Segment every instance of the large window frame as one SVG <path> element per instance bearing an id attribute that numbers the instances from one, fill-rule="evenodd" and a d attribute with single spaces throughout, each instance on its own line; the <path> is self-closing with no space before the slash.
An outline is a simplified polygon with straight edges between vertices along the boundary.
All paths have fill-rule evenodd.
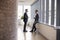
<path id="1" fill-rule="evenodd" d="M 52 12 L 52 7 L 51 9 L 52 5 L 52 0 L 49 0 L 48 4 L 49 2 L 49 8 L 48 9 L 46 8 L 47 6 L 46 2 L 48 1 L 46 0 L 45 0 L 44 5 L 45 6 L 44 9 L 44 23 L 42 21 L 43 20 L 42 15 L 42 10 L 43 6 L 42 8 L 42 3 L 41 4 L 41 23 L 49 25 L 49 26 L 53 26 L 56 27 L 56 18 L 57 6 L 56 7 L 57 3 L 57 0 L 54 0 L 54 5 L 53 3 L 54 7 L 54 24 L 52 25 L 51 23 L 52 19 L 51 21 L 52 16 L 51 12 L 52 14 L 51 10 Z M 47 19 L 46 18 L 47 14 L 46 13 L 47 10 L 50 10 L 48 12 L 49 16 L 48 14 L 49 19 L 48 17 L 48 23 L 46 23 Z M 42 2 L 42 0 L 40 1 Z"/>

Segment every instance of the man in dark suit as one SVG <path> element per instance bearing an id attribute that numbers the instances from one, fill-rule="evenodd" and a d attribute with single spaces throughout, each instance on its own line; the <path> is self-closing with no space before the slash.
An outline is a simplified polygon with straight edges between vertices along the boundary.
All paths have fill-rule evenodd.
<path id="1" fill-rule="evenodd" d="M 24 17 L 23 22 L 24 20 L 24 27 L 23 32 L 27 32 L 26 27 L 28 19 L 28 14 L 27 16 L 28 9 L 25 9 Z"/>
<path id="2" fill-rule="evenodd" d="M 36 23 L 38 23 L 39 18 L 38 11 L 39 10 L 35 10 L 35 14 L 36 14 L 34 19 L 35 19 L 34 23 L 33 24 L 32 30 L 30 32 L 36 31 L 36 25 L 35 27 Z"/>

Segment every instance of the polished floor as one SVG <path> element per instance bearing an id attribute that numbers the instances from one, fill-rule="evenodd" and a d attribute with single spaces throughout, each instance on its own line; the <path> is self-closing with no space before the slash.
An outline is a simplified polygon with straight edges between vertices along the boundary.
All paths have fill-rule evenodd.
<path id="1" fill-rule="evenodd" d="M 28 32 L 24 32 L 23 31 L 23 26 L 19 26 L 17 30 L 17 40 L 47 40 L 47 39 L 43 37 L 43 36 L 36 32 L 30 33 L 32 32 L 29 32 L 31 29 L 30 27 L 27 27 Z"/>

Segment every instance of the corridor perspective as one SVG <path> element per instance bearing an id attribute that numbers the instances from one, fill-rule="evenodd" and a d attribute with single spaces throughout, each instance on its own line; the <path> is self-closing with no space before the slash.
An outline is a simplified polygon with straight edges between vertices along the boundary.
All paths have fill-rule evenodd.
<path id="1" fill-rule="evenodd" d="M 17 32 L 17 40 L 48 40 L 43 36 L 41 35 L 37 32 L 32 32 L 34 33 L 29 32 L 31 29 L 31 28 L 27 26 L 27 28 L 28 32 L 24 32 L 23 31 L 23 27 L 21 26 L 19 26 Z"/>
<path id="2" fill-rule="evenodd" d="M 60 0 L 0 0 L 0 40 L 60 40 Z M 28 31 L 25 32 L 23 31 L 24 27 L 24 21 L 23 23 L 24 19 L 23 21 L 24 17 L 23 19 L 24 16 L 23 16 L 25 12 L 25 9 L 28 9 L 27 13 L 28 17 L 28 21 L 26 26 L 26 30 Z M 39 17 L 36 18 L 39 18 L 38 21 L 35 26 L 36 26 L 36 31 L 35 32 L 31 32 L 32 27 L 35 21 L 35 15 L 36 17 L 35 13 L 38 13 Z M 37 10 L 39 11 L 34 11 Z"/>

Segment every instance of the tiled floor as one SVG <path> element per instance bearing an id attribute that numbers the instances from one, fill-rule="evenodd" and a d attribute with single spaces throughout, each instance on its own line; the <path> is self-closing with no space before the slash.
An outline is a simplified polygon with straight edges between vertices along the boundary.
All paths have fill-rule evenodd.
<path id="1" fill-rule="evenodd" d="M 28 31 L 32 30 L 28 27 L 27 28 L 28 32 L 23 32 L 23 26 L 19 26 L 17 30 L 17 40 L 48 40 L 44 38 L 44 37 L 39 34 L 35 32 L 32 33 Z"/>

